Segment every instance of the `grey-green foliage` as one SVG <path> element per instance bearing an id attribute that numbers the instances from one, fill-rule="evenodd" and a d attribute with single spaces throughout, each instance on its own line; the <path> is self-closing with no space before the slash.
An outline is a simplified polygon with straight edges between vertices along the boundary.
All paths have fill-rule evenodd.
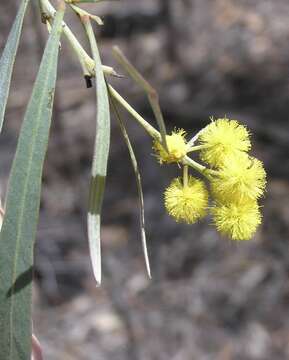
<path id="1" fill-rule="evenodd" d="M 15 60 L 16 53 L 18 48 L 19 40 L 22 28 L 23 21 L 25 13 L 29 0 L 22 0 L 22 1 L 10 32 L 3 52 L 0 61 L 0 134 L 2 129 L 4 118 L 5 110 L 7 102 L 9 91 L 12 74 L 13 67 Z"/>
<path id="2" fill-rule="evenodd" d="M 33 266 L 33 248 L 38 220 L 43 162 L 46 154 L 52 111 L 56 78 L 59 47 L 59 41 L 62 29 L 63 9 L 57 13 L 49 39 L 47 43 L 40 67 L 30 100 L 26 110 L 11 171 L 4 219 L 0 236 L 0 248 L 1 252 L 0 265 L 0 360 L 29 360 L 31 351 L 31 286 Z"/>
<path id="3" fill-rule="evenodd" d="M 96 120 L 96 135 L 92 168 L 91 177 L 89 201 L 88 224 L 88 233 L 90 253 L 94 274 L 97 284 L 101 284 L 101 253 L 100 236 L 101 214 L 103 196 L 104 192 L 110 141 L 110 114 L 108 92 L 103 72 L 102 65 L 97 45 L 90 21 L 89 20 L 84 22 L 84 24 L 89 40 L 95 64 L 96 86 L 97 109 Z"/>

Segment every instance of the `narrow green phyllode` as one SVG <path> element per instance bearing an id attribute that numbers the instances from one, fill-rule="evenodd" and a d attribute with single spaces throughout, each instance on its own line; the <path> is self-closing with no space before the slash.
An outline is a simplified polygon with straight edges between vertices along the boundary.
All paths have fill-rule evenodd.
<path id="1" fill-rule="evenodd" d="M 107 166 L 110 142 L 110 114 L 108 94 L 100 57 L 96 41 L 90 21 L 88 16 L 82 17 L 82 19 L 90 44 L 95 63 L 96 85 L 97 112 L 96 117 L 96 134 L 92 167 L 89 198 L 89 205 L 87 221 L 88 227 L 88 234 L 90 254 L 94 275 L 97 285 L 101 285 L 101 241 L 100 237 L 101 215 L 102 206 L 107 170 Z"/>
<path id="2" fill-rule="evenodd" d="M 26 110 L 11 171 L 4 219 L 0 235 L 0 247 L 1 251 L 0 270 L 0 360 L 29 360 L 31 355 L 31 290 L 33 267 L 33 249 L 38 219 L 40 201 L 41 181 L 43 164 L 47 148 L 52 112 L 57 69 L 57 64 L 64 9 L 57 13 L 45 50 L 29 103 Z"/>

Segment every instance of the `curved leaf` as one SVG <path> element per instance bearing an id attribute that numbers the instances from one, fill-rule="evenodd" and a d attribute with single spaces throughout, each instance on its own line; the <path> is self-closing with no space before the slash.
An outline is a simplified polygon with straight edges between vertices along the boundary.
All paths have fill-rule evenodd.
<path id="1" fill-rule="evenodd" d="M 136 157 L 133 148 L 123 121 L 120 115 L 116 105 L 112 96 L 110 96 L 111 103 L 120 127 L 121 132 L 128 149 L 131 161 L 135 175 L 137 187 L 139 202 L 139 214 L 140 224 L 141 238 L 144 257 L 147 273 L 151 280 L 151 273 L 149 260 L 147 246 L 145 227 L 144 204 L 144 200 L 142 186 L 141 177 Z M 109 93 L 110 95 L 110 88 Z"/>
<path id="2" fill-rule="evenodd" d="M 20 134 L 11 172 L 7 197 L 5 214 L 0 236 L 0 339 L 1 359 L 10 360 L 25 360 L 30 359 L 31 349 L 31 287 L 33 264 L 33 248 L 38 218 L 40 199 L 42 168 L 47 147 L 52 111 L 56 78 L 60 34 L 62 29 L 61 25 L 64 12 L 63 8 L 58 13 L 54 22 L 52 32 L 47 43 L 40 67 L 30 100 L 28 104 Z"/>

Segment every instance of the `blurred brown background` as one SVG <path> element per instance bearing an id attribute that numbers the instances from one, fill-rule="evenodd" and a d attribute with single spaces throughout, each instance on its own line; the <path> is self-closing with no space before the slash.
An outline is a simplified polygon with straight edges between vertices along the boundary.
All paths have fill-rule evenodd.
<path id="1" fill-rule="evenodd" d="M 268 190 L 263 203 L 264 223 L 251 242 L 233 243 L 218 236 L 209 219 L 192 226 L 178 225 L 165 214 L 161 193 L 178 171 L 177 167 L 160 167 L 153 158 L 150 140 L 128 115 L 125 119 L 141 168 L 144 190 L 148 240 L 153 278 L 150 282 L 145 275 L 138 225 L 138 205 L 135 181 L 126 148 L 114 121 L 103 221 L 103 286 L 95 289 L 90 265 L 86 235 L 86 208 L 95 122 L 94 90 L 85 88 L 79 65 L 63 37 L 53 127 L 44 173 L 41 212 L 36 253 L 34 328 L 42 343 L 46 360 L 86 359 L 126 360 L 276 360 L 289 359 L 289 241 L 289 159 L 288 155 L 289 141 L 289 0 L 120 0 L 86 7 L 104 18 L 105 24 L 98 32 L 104 62 L 122 73 L 110 54 L 112 45 L 117 44 L 158 90 L 168 128 L 183 127 L 192 134 L 206 124 L 211 116 L 239 119 L 252 129 L 255 155 L 264 161 L 268 174 Z M 29 7 L 15 70 L 4 130 L 0 143 L 0 184 L 3 198 L 20 126 L 47 36 L 45 26 L 41 24 L 36 8 Z M 155 121 L 144 95 L 128 78 L 112 80 L 116 88 L 150 121 Z M 0 2 L 0 44 L 3 48 L 19 2 L 12 0 Z M 66 18 L 85 45 L 85 38 L 75 16 L 69 11 Z"/>

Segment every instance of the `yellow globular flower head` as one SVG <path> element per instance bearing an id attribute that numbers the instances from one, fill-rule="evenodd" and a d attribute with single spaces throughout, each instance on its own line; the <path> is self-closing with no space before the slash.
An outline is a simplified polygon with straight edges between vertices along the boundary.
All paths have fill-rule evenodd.
<path id="1" fill-rule="evenodd" d="M 218 119 L 213 121 L 203 129 L 199 137 L 200 144 L 209 146 L 202 150 L 200 154 L 201 159 L 213 167 L 218 167 L 222 165 L 225 158 L 230 154 L 237 155 L 241 152 L 249 151 L 251 147 L 248 130 L 244 126 L 239 124 L 236 120 Z"/>
<path id="2" fill-rule="evenodd" d="M 261 216 L 258 205 L 256 200 L 245 199 L 235 203 L 231 203 L 223 204 L 217 203 L 211 210 L 213 216 L 213 220 L 215 225 L 217 229 L 221 234 L 229 237 L 234 240 L 250 240 L 256 231 L 257 227 L 261 222 Z"/>
<path id="3" fill-rule="evenodd" d="M 158 159 L 160 163 L 171 163 L 180 162 L 188 152 L 189 148 L 185 139 L 186 133 L 183 129 L 179 129 L 172 132 L 172 134 L 166 136 L 166 140 L 168 149 L 168 153 L 163 146 L 159 141 L 155 140 L 153 144 L 153 149 L 156 153 Z"/>
<path id="4" fill-rule="evenodd" d="M 190 224 L 194 223 L 201 218 L 205 216 L 207 212 L 208 202 L 208 193 L 204 182 L 189 175 L 187 185 L 183 186 L 182 178 L 178 178 L 174 179 L 170 185 L 165 191 L 164 195 L 165 199 L 165 206 L 169 214 L 178 222 L 182 222 Z"/>
<path id="5" fill-rule="evenodd" d="M 218 171 L 218 175 L 211 180 L 211 188 L 212 194 L 218 201 L 238 201 L 247 198 L 252 200 L 260 198 L 264 193 L 266 182 L 266 174 L 262 162 L 255 158 L 249 156 L 245 153 L 241 153 L 237 156 L 232 155 L 226 157 L 222 166 Z"/>

